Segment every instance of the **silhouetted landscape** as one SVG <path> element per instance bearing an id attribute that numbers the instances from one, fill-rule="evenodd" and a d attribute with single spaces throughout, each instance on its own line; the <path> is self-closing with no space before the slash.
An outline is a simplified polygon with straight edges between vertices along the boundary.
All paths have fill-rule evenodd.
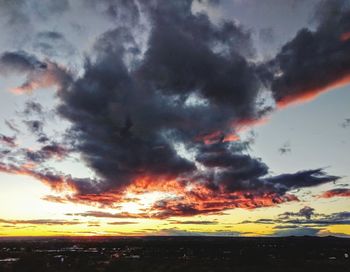
<path id="1" fill-rule="evenodd" d="M 350 272 L 350 0 L 0 0 L 0 272 Z"/>
<path id="2" fill-rule="evenodd" d="M 350 239 L 328 237 L 245 238 L 211 237 L 141 237 L 129 238 L 93 237 L 91 238 L 7 238 L 0 240 L 0 270 L 5 272 L 16 271 L 26 272 L 33 271 L 137 271 L 289 271 L 350 271 Z"/>

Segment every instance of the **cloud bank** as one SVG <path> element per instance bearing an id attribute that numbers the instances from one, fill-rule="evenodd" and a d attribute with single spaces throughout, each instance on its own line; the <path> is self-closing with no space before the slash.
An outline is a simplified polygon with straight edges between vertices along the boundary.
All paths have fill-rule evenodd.
<path id="1" fill-rule="evenodd" d="M 6 52 L 0 56 L 0 74 L 17 73 L 26 75 L 26 82 L 14 90 L 22 93 L 30 92 L 35 89 L 56 86 L 58 103 L 56 111 L 61 118 L 70 122 L 71 126 L 65 136 L 67 148 L 56 143 L 48 144 L 46 139 L 40 149 L 33 151 L 15 150 L 6 157 L 16 154 L 26 155 L 21 161 L 4 160 L 0 166 L 2 172 L 29 175 L 44 182 L 62 193 L 61 197 L 46 197 L 50 200 L 63 203 L 67 201 L 114 207 L 126 200 L 127 194 L 140 195 L 149 192 L 164 192 L 167 196 L 156 201 L 145 211 L 138 214 L 112 214 L 114 218 L 165 218 L 173 216 L 189 216 L 207 213 L 219 213 L 226 209 L 266 207 L 299 200 L 291 191 L 336 181 L 338 177 L 327 174 L 322 168 L 272 176 L 267 165 L 259 158 L 251 157 L 247 151 L 247 143 L 240 140 L 237 134 L 242 127 L 261 122 L 273 109 L 309 99 L 328 89 L 348 82 L 350 41 L 345 33 L 350 30 L 349 10 L 344 0 L 323 3 L 319 10 L 325 10 L 324 5 L 333 5 L 336 16 L 321 13 L 317 30 L 302 29 L 270 62 L 260 63 L 254 61 L 254 48 L 250 32 L 230 20 L 214 25 L 206 14 L 192 12 L 192 0 L 174 1 L 121 1 L 118 7 L 114 1 L 103 1 L 103 9 L 112 21 L 124 19 L 128 24 L 119 24 L 101 35 L 94 45 L 91 55 L 86 56 L 83 73 L 77 75 L 48 59 L 42 60 L 23 51 Z M 86 164 L 95 174 L 95 178 L 77 179 L 43 166 L 46 160 L 65 157 L 70 152 L 78 153 Z M 41 39 L 63 39 L 59 33 L 41 33 Z M 267 104 L 260 97 L 268 92 L 273 97 L 273 103 Z M 33 132 L 40 131 L 40 123 L 27 123 Z M 1 141 L 11 146 L 14 139 L 2 136 Z M 312 211 L 306 211 L 306 217 L 310 217 Z M 91 2 L 90 8 L 96 8 Z"/>

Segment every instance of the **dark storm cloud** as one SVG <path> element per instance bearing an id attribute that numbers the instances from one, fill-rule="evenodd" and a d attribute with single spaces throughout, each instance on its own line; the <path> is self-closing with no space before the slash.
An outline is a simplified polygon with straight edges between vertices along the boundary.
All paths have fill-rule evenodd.
<path id="1" fill-rule="evenodd" d="M 298 33 L 292 40 L 285 44 L 275 58 L 268 64 L 273 72 L 271 77 L 268 81 L 272 80 L 271 86 L 273 95 L 278 105 L 282 107 L 290 103 L 306 101 L 313 98 L 322 92 L 337 86 L 340 86 L 350 81 L 350 9 L 348 1 L 344 0 L 334 0 L 330 1 L 321 1 L 317 11 L 317 18 L 318 26 L 316 30 L 302 29 Z"/>
<path id="2" fill-rule="evenodd" d="M 148 45 L 143 58 L 137 58 L 141 51 L 129 27 L 120 27 L 105 33 L 98 39 L 94 47 L 96 55 L 94 61 L 88 58 L 85 64 L 85 74 L 66 88 L 62 88 L 58 93 L 61 102 L 57 112 L 73 124 L 69 135 L 75 148 L 101 180 L 100 192 L 107 193 L 112 190 L 122 190 L 139 179 L 151 177 L 146 181 L 160 187 L 169 180 L 191 180 L 204 190 L 209 190 L 209 194 L 203 196 L 194 192 L 186 193 L 184 185 L 178 185 L 178 191 L 194 201 L 202 201 L 201 205 L 189 203 L 187 199 L 161 201 L 155 204 L 153 217 L 168 217 L 174 215 L 186 216 L 223 210 L 234 207 L 258 207 L 297 199 L 285 194 L 292 189 L 313 186 L 332 181 L 338 177 L 329 176 L 320 169 L 305 171 L 273 177 L 265 177 L 268 173 L 268 168 L 260 159 L 244 154 L 246 146 L 242 142 L 226 143 L 229 133 L 234 134 L 235 125 L 260 119 L 261 109 L 257 102 L 261 84 L 254 65 L 246 59 L 254 55 L 249 32 L 231 22 L 225 22 L 214 26 L 205 14 L 193 14 L 191 10 L 192 1 L 185 0 L 173 2 L 153 1 L 142 1 L 138 4 L 150 21 L 151 29 Z M 176 142 L 181 143 L 190 151 L 196 154 L 195 161 L 203 166 L 205 170 L 199 170 L 194 162 L 181 156 L 175 146 Z M 134 4 L 130 3 L 119 7 L 133 14 L 137 14 Z M 205 145 L 203 138 L 218 135 L 210 145 Z M 227 192 L 219 196 L 209 195 L 220 191 Z M 111 5 L 110 1 L 104 1 L 101 5 Z M 125 62 L 126 57 L 135 59 L 130 62 Z M 236 191 L 240 196 L 228 195 Z M 154 176 L 161 181 L 151 181 Z M 137 17 L 133 25 L 137 24 Z"/>
<path id="3" fill-rule="evenodd" d="M 210 168 L 213 167 L 228 168 L 236 166 L 242 166 L 242 168 L 249 168 L 248 164 L 254 160 L 249 156 L 240 153 L 245 149 L 239 145 L 241 144 L 235 144 L 233 147 L 232 144 L 224 143 L 220 143 L 207 146 L 203 146 L 199 149 L 200 153 L 197 155 L 196 160 L 205 166 Z M 267 168 L 266 166 L 261 168 Z"/>
<path id="4" fill-rule="evenodd" d="M 240 196 L 222 195 L 211 203 L 211 196 L 201 196 L 192 192 L 190 198 L 206 200 L 203 207 L 184 200 L 159 202 L 154 205 L 155 217 L 168 217 L 174 215 L 192 215 L 211 212 L 218 212 L 223 209 L 235 207 L 258 207 L 297 199 L 284 196 L 288 190 L 296 187 L 297 180 L 303 177 L 304 183 L 298 187 L 317 185 L 335 179 L 318 170 L 264 179 L 269 168 L 259 159 L 243 154 L 246 147 L 241 141 L 234 144 L 224 143 L 228 132 L 234 133 L 234 125 L 260 117 L 257 102 L 260 84 L 253 65 L 248 62 L 245 57 L 251 55 L 249 34 L 234 24 L 226 22 L 218 26 L 213 25 L 204 14 L 193 15 L 191 11 L 191 1 L 142 3 L 149 16 L 152 27 L 148 47 L 142 60 L 130 67 L 125 62 L 123 58 L 131 52 L 137 52 L 137 44 L 128 28 L 118 28 L 104 33 L 95 45 L 97 57 L 95 61 L 87 60 L 84 75 L 67 88 L 57 93 L 61 101 L 58 112 L 72 122 L 71 137 L 76 148 L 87 163 L 103 181 L 104 190 L 122 190 L 139 178 L 150 177 L 147 181 L 160 187 L 169 180 L 189 179 L 200 182 L 203 190 L 234 192 L 245 194 Z M 195 163 L 181 156 L 174 145 L 179 142 L 196 154 L 195 160 L 206 168 L 199 171 Z M 212 134 L 219 135 L 208 147 L 200 136 Z M 185 193 L 185 189 L 179 185 L 179 193 Z M 152 177 L 163 180 L 157 184 Z"/>
<path id="5" fill-rule="evenodd" d="M 231 114 L 238 114 L 242 117 L 253 118 L 255 113 L 255 99 L 259 89 L 259 82 L 254 72 L 254 67 L 245 59 L 245 55 L 252 56 L 250 34 L 231 22 L 225 22 L 218 26 L 211 24 L 209 19 L 206 15 L 200 14 L 196 16 L 191 13 L 191 7 L 192 1 L 168 2 L 159 1 L 156 5 L 148 7 L 153 24 L 153 28 L 145 58 L 138 72 L 144 78 L 150 81 L 154 88 L 159 89 L 166 94 L 173 94 L 185 96 L 197 90 L 200 95 L 209 100 L 211 104 L 229 107 L 233 110 Z"/>
<path id="6" fill-rule="evenodd" d="M 259 158 L 254 158 L 246 153 L 250 143 L 240 141 L 237 133 L 240 127 L 257 123 L 272 108 L 263 106 L 259 98 L 263 85 L 260 79 L 271 72 L 263 70 L 279 64 L 282 53 L 270 64 L 259 66 L 250 61 L 254 56 L 250 33 L 234 22 L 222 22 L 214 25 L 205 14 L 192 14 L 192 0 L 166 1 L 123 1 L 117 2 L 105 0 L 100 2 L 87 2 L 88 6 L 107 12 L 114 20 L 125 22 L 102 34 L 94 44 L 91 57 L 87 56 L 82 74 L 74 76 L 57 64 L 47 60 L 43 61 L 24 52 L 7 52 L 0 57 L 0 72 L 26 73 L 28 79 L 18 90 L 24 92 L 56 85 L 58 104 L 57 113 L 72 124 L 65 137 L 70 149 L 80 154 L 82 159 L 94 172 L 96 179 L 78 179 L 40 167 L 46 160 L 67 155 L 68 150 L 63 145 L 50 141 L 42 131 L 42 120 L 25 120 L 30 130 L 41 137 L 37 141 L 43 144 L 37 151 L 26 151 L 26 160 L 13 165 L 4 163 L 0 165 L 0 171 L 28 175 L 36 178 L 63 192 L 66 187 L 72 190 L 72 195 L 46 198 L 51 201 L 87 203 L 113 207 L 122 201 L 126 189 L 136 194 L 152 191 L 171 191 L 178 196 L 157 201 L 148 211 L 138 214 L 121 213 L 111 214 L 92 212 L 77 215 L 116 218 L 167 218 L 173 216 L 189 216 L 208 213 L 218 213 L 226 209 L 266 207 L 289 201 L 298 201 L 297 197 L 289 193 L 294 189 L 315 186 L 339 179 L 319 169 L 302 171 L 293 174 L 269 175 L 269 167 Z M 44 32 L 38 34 L 38 39 L 53 42 L 61 41 L 64 37 L 58 32 Z M 34 103 L 27 103 L 25 111 L 34 116 L 43 114 L 41 106 Z M 143 15 L 150 27 L 150 33 L 142 33 L 143 25 L 140 21 Z M 147 48 L 141 48 L 139 41 L 140 36 L 148 40 Z M 38 163 L 38 169 L 29 169 L 25 162 Z"/>
<path id="7" fill-rule="evenodd" d="M 108 180 L 112 186 L 117 187 L 130 183 L 135 176 L 145 174 L 170 176 L 192 171 L 196 168 L 191 162 L 177 155 L 173 147 L 164 134 L 166 130 L 171 129 L 175 122 L 185 122 L 184 117 L 175 115 L 175 106 L 161 104 L 161 98 L 157 98 L 156 94 L 148 93 L 139 86 L 122 61 L 119 49 L 123 50 L 117 39 L 131 39 L 127 34 L 125 37 L 124 30 L 110 32 L 115 40 L 116 47 L 107 52 L 103 52 L 99 60 L 93 64 L 87 63 L 85 76 L 81 78 L 68 90 L 64 90 L 58 94 L 62 101 L 59 111 L 62 115 L 73 122 L 73 132 L 78 140 L 77 147 L 82 153 L 88 164 L 103 178 Z M 108 41 L 104 35 L 100 47 L 109 47 Z"/>
<path id="8" fill-rule="evenodd" d="M 326 183 L 336 181 L 339 177 L 327 175 L 322 169 L 300 171 L 292 174 L 283 174 L 276 176 L 265 177 L 268 172 L 267 166 L 258 159 L 252 159 L 248 160 L 246 158 L 242 162 L 232 165 L 229 168 L 217 173 L 213 176 L 209 176 L 207 186 L 213 190 L 223 189 L 227 192 L 239 192 L 243 193 L 247 199 L 251 198 L 252 200 L 258 196 L 262 196 L 270 193 L 269 200 L 278 202 L 282 200 L 278 198 L 285 196 L 289 191 L 301 188 L 317 186 Z M 263 201 L 260 205 L 264 206 Z"/>
<path id="9" fill-rule="evenodd" d="M 340 178 L 336 176 L 327 175 L 323 169 L 316 169 L 310 170 L 300 171 L 296 173 L 292 174 L 283 174 L 265 179 L 266 182 L 272 183 L 281 187 L 281 190 L 289 190 L 302 188 L 311 187 L 319 185 L 330 182 L 334 182 Z"/>

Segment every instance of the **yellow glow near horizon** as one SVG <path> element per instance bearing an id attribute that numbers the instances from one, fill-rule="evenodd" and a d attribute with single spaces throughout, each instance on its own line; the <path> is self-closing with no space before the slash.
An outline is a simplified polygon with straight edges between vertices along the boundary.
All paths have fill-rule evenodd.
<path id="1" fill-rule="evenodd" d="M 101 208 L 71 203 L 55 203 L 46 201 L 42 199 L 45 195 L 52 194 L 51 190 L 46 186 L 29 177 L 0 174 L 0 182 L 9 184 L 5 190 L 0 191 L 0 236 L 107 236 L 130 235 L 134 236 L 145 235 L 160 235 L 181 233 L 206 234 L 239 234 L 243 236 L 265 236 L 274 235 L 276 224 L 262 224 L 254 223 L 257 219 L 266 218 L 275 219 L 280 214 L 286 211 L 296 212 L 307 205 L 317 208 L 317 212 L 328 214 L 346 210 L 345 207 L 349 207 L 349 199 L 345 198 L 331 199 L 318 199 L 317 203 L 297 202 L 286 203 L 273 207 L 250 210 L 244 209 L 235 209 L 226 211 L 222 214 L 211 214 L 188 217 L 174 217 L 162 220 L 154 219 L 116 218 L 103 218 L 78 216 L 80 214 L 91 210 L 111 213 L 124 212 L 135 214 L 142 213 L 154 203 L 167 196 L 175 196 L 159 192 L 153 192 L 135 195 L 130 193 L 126 196 L 131 201 L 123 203 L 116 209 Z M 321 229 L 320 235 L 350 235 L 350 225 L 331 225 Z M 29 220 L 39 220 L 37 219 L 67 222 L 67 224 L 56 224 L 52 222 L 31 223 L 22 221 Z M 202 224 L 181 224 L 182 221 L 206 221 L 214 223 Z M 252 221 L 252 223 L 241 224 L 245 220 Z M 66 214 L 77 214 L 75 217 Z M 339 210 L 340 206 L 344 208 Z"/>
<path id="2" fill-rule="evenodd" d="M 131 193 L 127 193 L 125 197 L 127 199 L 134 199 L 134 201 L 132 202 L 124 202 L 120 204 L 120 210 L 121 212 L 138 213 L 143 213 L 142 209 L 146 209 L 151 207 L 153 203 L 162 199 L 166 196 L 170 196 L 171 195 L 161 192 L 149 192 L 151 193 L 135 194 Z"/>

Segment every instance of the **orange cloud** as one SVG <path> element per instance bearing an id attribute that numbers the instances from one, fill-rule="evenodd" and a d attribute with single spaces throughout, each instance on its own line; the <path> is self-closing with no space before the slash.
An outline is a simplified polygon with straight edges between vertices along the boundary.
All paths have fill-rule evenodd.
<path id="1" fill-rule="evenodd" d="M 350 83 L 350 74 L 345 74 L 347 75 L 341 76 L 337 80 L 329 83 L 321 87 L 315 88 L 316 89 L 305 90 L 302 92 L 296 94 L 283 97 L 284 98 L 277 102 L 277 108 L 279 109 L 283 109 L 287 107 L 292 105 L 305 103 L 313 100 L 323 93 L 326 92 L 330 91 L 337 88 L 342 87 Z"/>
<path id="2" fill-rule="evenodd" d="M 350 197 L 350 189 L 344 188 L 337 188 L 339 189 L 335 189 L 324 192 L 320 197 L 323 198 L 343 197 Z"/>
<path id="3" fill-rule="evenodd" d="M 64 68 L 54 63 L 47 61 L 47 68 L 40 70 L 35 70 L 28 73 L 27 79 L 21 86 L 13 88 L 10 90 L 12 93 L 19 94 L 29 93 L 33 91 L 38 89 L 47 88 L 53 86 L 60 87 L 67 80 L 68 74 Z"/>
<path id="4" fill-rule="evenodd" d="M 208 145 L 220 142 L 235 142 L 240 140 L 240 135 L 239 137 L 238 133 L 243 132 L 253 127 L 263 125 L 267 123 L 269 119 L 268 117 L 261 117 L 259 118 L 243 119 L 236 121 L 237 120 L 234 121 L 230 124 L 230 128 L 231 132 L 226 133 L 220 130 L 210 133 L 198 136 L 196 139 L 197 141 L 201 141 L 207 145 Z"/>
<path id="5" fill-rule="evenodd" d="M 34 170 L 32 165 L 23 164 L 22 166 L 9 165 L 3 164 L 5 163 L 0 163 L 0 172 L 12 174 L 29 176 L 34 178 L 38 180 L 47 185 L 56 191 L 78 191 L 74 183 L 69 176 L 61 176 L 50 172 L 42 173 Z"/>
<path id="6" fill-rule="evenodd" d="M 148 218 L 166 218 L 174 216 L 191 216 L 199 214 L 217 213 L 228 209 L 239 208 L 253 209 L 259 207 L 265 207 L 274 206 L 281 203 L 292 201 L 298 201 L 297 197 L 288 194 L 282 195 L 272 192 L 264 193 L 240 191 L 228 192 L 223 188 L 219 188 L 218 190 L 214 190 L 202 183 L 196 182 L 190 182 L 178 181 L 174 179 L 166 180 L 155 179 L 151 177 L 143 177 L 138 179 L 128 187 L 125 192 L 139 194 L 151 191 L 170 193 L 174 196 L 157 201 L 146 211 L 145 216 Z M 144 215 L 138 214 L 142 217 Z"/>

